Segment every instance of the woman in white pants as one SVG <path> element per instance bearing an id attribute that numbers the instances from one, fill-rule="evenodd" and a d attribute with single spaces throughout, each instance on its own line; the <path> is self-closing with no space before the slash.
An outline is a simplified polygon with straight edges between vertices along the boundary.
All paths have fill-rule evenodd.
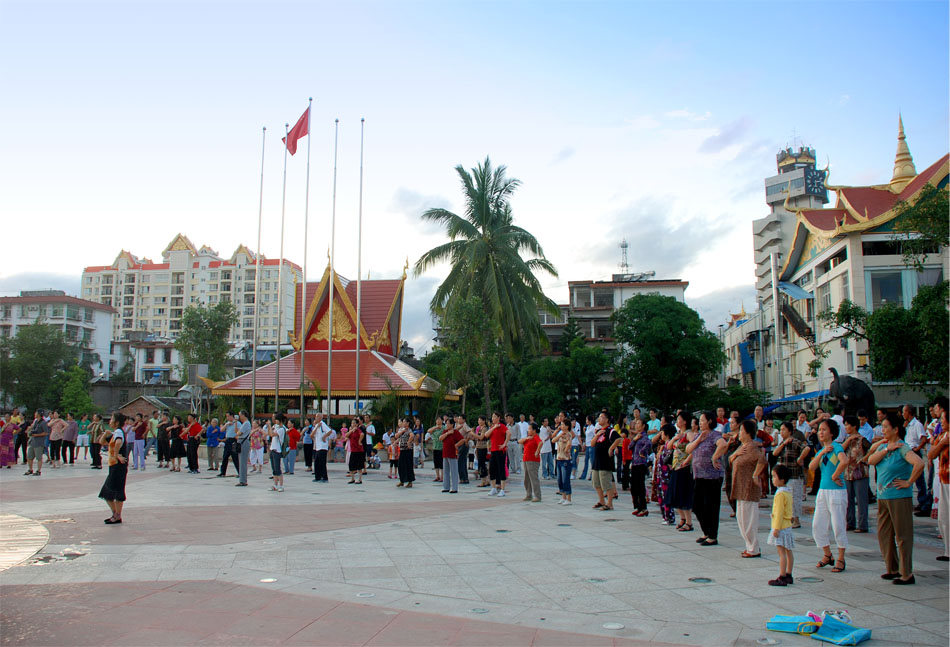
<path id="1" fill-rule="evenodd" d="M 757 428 L 756 420 L 742 420 L 739 431 L 739 439 L 742 445 L 729 458 L 732 468 L 732 483 L 731 492 L 737 503 L 736 516 L 740 533 L 745 542 L 745 549 L 740 556 L 744 558 L 755 558 L 761 556 L 758 538 L 759 502 L 762 496 L 761 477 L 768 464 L 763 452 L 756 443 Z"/>
<path id="2" fill-rule="evenodd" d="M 845 554 L 848 544 L 846 528 L 847 491 L 841 476 L 848 463 L 848 458 L 841 445 L 833 440 L 838 436 L 839 430 L 837 422 L 830 418 L 820 422 L 818 434 L 822 448 L 811 461 L 809 468 L 814 471 L 820 468 L 821 472 L 819 491 L 816 500 L 812 531 L 815 544 L 823 550 L 823 558 L 817 565 L 818 569 L 833 564 L 832 573 L 841 573 L 846 569 Z M 833 557 L 830 546 L 830 536 L 832 532 L 838 549 L 837 561 Z"/>

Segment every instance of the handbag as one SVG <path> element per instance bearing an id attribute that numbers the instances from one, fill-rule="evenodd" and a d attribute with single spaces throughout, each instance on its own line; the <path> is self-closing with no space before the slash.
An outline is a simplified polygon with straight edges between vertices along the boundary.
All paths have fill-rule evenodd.
<path id="1" fill-rule="evenodd" d="M 767 621 L 767 630 L 804 635 L 815 633 L 822 624 L 815 621 L 809 616 L 796 616 L 776 615 Z"/>
<path id="2" fill-rule="evenodd" d="M 811 638 L 838 645 L 857 645 L 871 638 L 871 630 L 857 627 L 842 621 L 830 615 L 825 614 L 823 621 L 816 632 L 811 635 Z"/>

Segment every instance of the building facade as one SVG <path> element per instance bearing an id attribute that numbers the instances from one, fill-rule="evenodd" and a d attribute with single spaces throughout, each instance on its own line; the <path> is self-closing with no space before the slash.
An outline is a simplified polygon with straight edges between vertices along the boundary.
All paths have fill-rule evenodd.
<path id="1" fill-rule="evenodd" d="M 771 268 L 762 275 L 766 283 L 757 282 L 760 308 L 751 314 L 735 314 L 722 333 L 728 359 L 723 378 L 728 383 L 745 385 L 770 392 L 776 400 L 813 402 L 823 397 L 831 380 L 829 368 L 870 383 L 882 407 L 900 404 L 892 384 L 875 382 L 869 371 L 867 342 L 843 339 L 843 331 L 827 328 L 816 319 L 819 312 L 834 311 L 845 298 L 872 312 L 887 302 L 909 307 L 920 286 L 943 282 L 950 271 L 950 257 L 946 249 L 926 257 L 922 273 L 903 265 L 900 244 L 892 239 L 898 203 L 913 203 L 927 183 L 943 188 L 948 184 L 948 158 L 947 154 L 918 174 L 906 142 L 901 121 L 892 180 L 888 184 L 868 186 L 828 186 L 835 196 L 834 208 L 795 207 L 788 192 L 774 227 L 786 233 L 776 239 L 774 291 Z M 754 238 L 761 229 L 760 220 L 753 223 Z M 766 184 L 767 202 L 772 205 L 768 191 L 769 179 Z M 784 151 L 779 154 L 780 171 L 783 159 Z"/>
<path id="2" fill-rule="evenodd" d="M 229 343 L 253 339 L 255 305 L 260 315 L 258 342 L 277 344 L 279 330 L 283 330 L 283 343 L 287 343 L 287 332 L 292 324 L 295 285 L 301 278 L 300 267 L 285 259 L 281 276 L 279 259 L 261 258 L 261 278 L 258 295 L 260 304 L 255 303 L 256 254 L 241 244 L 227 260 L 208 246 L 195 247 L 187 237 L 179 233 L 162 252 L 162 262 L 155 263 L 148 259 L 140 259 L 123 249 L 110 265 L 85 267 L 81 281 L 81 297 L 115 308 L 116 314 L 112 327 L 112 340 L 127 341 L 136 332 L 171 341 L 177 337 L 185 307 L 198 304 L 211 305 L 228 300 L 236 305 L 239 318 L 231 331 Z"/>
<path id="3" fill-rule="evenodd" d="M 652 272 L 639 274 L 615 274 L 610 281 L 581 280 L 568 282 L 569 303 L 559 305 L 560 313 L 556 315 L 541 311 L 539 315 L 542 327 L 548 339 L 552 353 L 562 353 L 561 338 L 570 316 L 576 321 L 588 345 L 600 347 L 610 354 L 616 350 L 611 315 L 630 298 L 639 294 L 657 294 L 673 297 L 684 303 L 684 295 L 688 282 L 677 279 L 665 280 L 654 280 Z"/>
<path id="4" fill-rule="evenodd" d="M 19 327 L 34 324 L 38 322 L 61 329 L 67 341 L 77 346 L 80 354 L 79 358 L 81 365 L 89 367 L 99 379 L 109 379 L 113 366 L 111 341 L 115 310 L 110 305 L 69 296 L 58 290 L 22 291 L 18 297 L 0 297 L 0 337 L 14 337 Z"/>

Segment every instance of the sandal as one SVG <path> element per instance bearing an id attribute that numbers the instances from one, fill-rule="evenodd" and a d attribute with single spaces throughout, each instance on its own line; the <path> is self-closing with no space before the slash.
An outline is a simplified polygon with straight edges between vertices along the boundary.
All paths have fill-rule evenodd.
<path id="1" fill-rule="evenodd" d="M 686 532 L 693 531 L 694 529 L 692 524 L 686 524 L 678 528 L 679 533 L 680 532 Z"/>
<path id="2" fill-rule="evenodd" d="M 832 573 L 838 573 L 842 572 L 846 570 L 846 564 L 845 560 L 836 560 L 835 566 L 831 570 Z M 839 562 L 841 565 L 840 567 L 838 566 Z"/>
<path id="3" fill-rule="evenodd" d="M 746 551 L 744 551 L 740 554 L 742 558 L 759 558 L 761 557 L 761 553 L 759 553 L 753 554 Z"/>
<path id="4" fill-rule="evenodd" d="M 605 508 L 605 504 L 601 503 L 598 503 L 591 507 L 596 510 Z"/>
<path id="5" fill-rule="evenodd" d="M 824 555 L 821 562 L 816 564 L 816 568 L 823 568 L 827 566 L 832 565 L 834 561 L 833 557 L 830 555 Z"/>

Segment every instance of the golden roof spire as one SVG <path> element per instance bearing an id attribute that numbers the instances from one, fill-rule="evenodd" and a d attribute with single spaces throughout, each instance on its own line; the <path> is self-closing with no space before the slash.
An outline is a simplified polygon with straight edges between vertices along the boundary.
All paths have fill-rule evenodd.
<path id="1" fill-rule="evenodd" d="M 899 115 L 899 125 L 898 144 L 895 159 L 893 175 L 890 185 L 891 190 L 896 193 L 901 191 L 917 174 L 913 160 L 907 144 L 901 115 Z"/>

